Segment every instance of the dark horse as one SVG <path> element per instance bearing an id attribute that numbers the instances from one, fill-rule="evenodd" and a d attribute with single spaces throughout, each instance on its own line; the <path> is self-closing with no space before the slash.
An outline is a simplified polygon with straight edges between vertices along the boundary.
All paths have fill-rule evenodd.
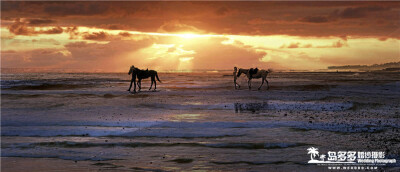
<path id="1" fill-rule="evenodd" d="M 157 79 L 161 84 L 161 82 L 158 76 L 157 71 L 153 70 L 143 70 L 136 68 L 132 65 L 130 68 L 128 75 L 132 74 L 132 77 L 129 89 L 126 91 L 130 91 L 132 86 L 132 83 L 134 83 L 134 92 L 136 92 L 136 77 L 138 80 L 137 84 L 139 88 L 138 92 L 139 91 L 141 90 L 141 80 L 144 79 L 151 77 L 151 85 L 149 89 L 150 91 L 154 82 L 154 86 L 155 84 L 154 90 L 156 90 L 156 80 L 154 79 L 158 78 Z"/>
<path id="2" fill-rule="evenodd" d="M 267 84 L 267 89 L 269 89 L 269 85 L 267 79 L 266 79 L 269 72 L 270 74 L 271 70 L 258 70 L 257 68 L 255 69 L 244 69 L 240 68 L 237 73 L 237 77 L 238 77 L 243 73 L 247 76 L 248 80 L 248 86 L 250 90 L 251 88 L 251 79 L 256 78 L 254 79 L 262 78 L 262 82 L 260 86 L 259 85 L 258 90 L 260 90 L 265 81 Z"/>

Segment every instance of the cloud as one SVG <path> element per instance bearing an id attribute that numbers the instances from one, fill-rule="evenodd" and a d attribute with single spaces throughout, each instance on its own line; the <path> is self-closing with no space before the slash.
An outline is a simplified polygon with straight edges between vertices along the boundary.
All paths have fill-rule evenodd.
<path id="1" fill-rule="evenodd" d="M 357 37 L 383 37 L 398 27 L 398 11 L 400 7 L 399 2 L 365 2 L 361 3 L 345 2 L 245 2 L 139 2 L 120 2 L 83 2 L 53 2 L 49 3 L 27 2 L 11 2 L 7 1 L 2 3 L 2 19 L 31 18 L 40 19 L 36 23 L 48 23 L 45 25 L 53 25 L 52 20 L 63 26 L 82 26 L 121 30 L 132 30 L 148 32 L 194 32 L 224 34 L 255 35 L 281 35 L 326 37 L 331 36 L 342 37 L 343 35 Z M 399 38 L 399 35 L 393 34 L 389 38 Z M 19 32 L 24 34 L 24 28 L 20 28 Z"/>
<path id="2" fill-rule="evenodd" d="M 91 40 L 105 40 L 108 36 L 108 34 L 102 31 L 101 32 L 85 33 L 84 33 L 82 37 L 84 38 L 82 39 Z"/>
<path id="3" fill-rule="evenodd" d="M 68 67 L 85 69 L 89 71 L 92 70 L 98 70 L 96 69 L 107 71 L 122 71 L 126 68 L 121 69 L 121 67 L 128 66 L 136 61 L 140 61 L 143 57 L 131 57 L 130 53 L 131 54 L 144 48 L 149 46 L 153 44 L 154 39 L 145 39 L 136 41 L 130 40 L 112 40 L 105 44 L 93 43 L 89 43 L 82 41 L 67 44 L 65 47 L 67 51 L 71 52 L 71 62 Z"/>
<path id="4" fill-rule="evenodd" d="M 215 11 L 215 14 L 219 16 L 223 16 L 227 14 L 229 11 L 229 9 L 225 7 L 222 7 L 218 9 Z"/>
<path id="5" fill-rule="evenodd" d="M 28 19 L 29 26 L 30 25 L 36 25 L 51 24 L 56 23 L 56 22 L 55 20 L 47 19 L 42 19 L 36 18 L 38 19 Z"/>
<path id="6" fill-rule="evenodd" d="M 125 37 L 129 37 L 133 35 L 127 32 L 120 32 L 118 35 Z"/>
<path id="7" fill-rule="evenodd" d="M 374 6 L 368 6 L 366 7 L 353 7 L 345 8 L 344 10 L 340 11 L 335 11 L 335 14 L 342 18 L 348 19 L 359 18 L 367 17 L 369 15 L 376 12 L 380 12 L 390 10 L 390 7 Z"/>
<path id="8" fill-rule="evenodd" d="M 332 45 L 317 46 L 315 47 L 318 48 L 340 48 L 345 46 L 349 46 L 348 45 L 347 43 L 340 40 L 337 41 L 332 43 Z"/>
<path id="9" fill-rule="evenodd" d="M 109 7 L 105 5 L 98 5 L 98 2 L 84 2 L 86 3 L 72 2 L 67 3 L 65 2 L 62 2 L 58 3 L 49 3 L 46 5 L 44 5 L 43 12 L 49 15 L 54 16 L 88 16 L 99 15 L 103 14 L 109 10 Z M 110 4 L 111 6 L 111 3 L 107 3 Z"/>
<path id="10" fill-rule="evenodd" d="M 299 48 L 300 43 L 296 42 L 298 43 L 292 43 L 288 46 L 286 47 L 289 48 Z"/>
<path id="11" fill-rule="evenodd" d="M 193 69 L 230 69 L 234 66 L 245 68 L 255 67 L 264 68 L 270 68 L 269 63 L 262 61 L 262 58 L 268 54 L 263 51 L 258 51 L 250 46 L 245 46 L 240 42 L 236 42 L 240 44 L 221 44 L 221 42 L 228 39 L 222 38 L 212 38 L 199 41 L 198 44 L 193 44 L 185 45 L 184 48 L 195 51 L 196 53 L 193 59 Z"/>
<path id="12" fill-rule="evenodd" d="M 42 30 L 35 33 L 42 34 L 59 34 L 63 33 L 63 29 L 62 28 L 58 26 L 59 27 L 54 27 L 50 29 L 46 30 Z"/>
<path id="13" fill-rule="evenodd" d="M 305 17 L 300 19 L 299 21 L 303 22 L 314 23 L 324 23 L 329 22 L 329 21 L 328 17 L 324 16 L 307 16 Z"/>
<path id="14" fill-rule="evenodd" d="M 284 44 L 279 47 L 280 49 L 289 48 L 314 48 L 340 48 L 348 45 L 346 41 L 339 40 L 335 42 L 334 42 L 330 45 L 324 45 L 314 46 L 311 44 L 303 44 L 299 42 L 293 42 L 288 45 Z"/>
<path id="15" fill-rule="evenodd" d="M 38 67 L 47 67 L 49 68 L 60 67 L 64 64 L 68 63 L 71 57 L 69 53 L 66 51 L 62 49 L 34 49 L 36 50 L 22 51 L 11 53 L 7 53 L 2 55 L 2 62 L 1 66 L 6 68 L 9 67 L 20 67 L 22 66 L 27 68 Z"/>
<path id="16" fill-rule="evenodd" d="M 40 39 L 32 39 L 31 42 L 36 43 L 42 43 L 44 44 L 49 43 L 55 45 L 60 45 L 60 42 L 55 40 L 56 39 L 48 39 L 42 38 Z"/>
<path id="17" fill-rule="evenodd" d="M 18 20 L 17 20 L 10 26 L 9 27 L 9 31 L 14 34 L 17 35 L 30 35 L 35 31 L 32 28 L 28 28 L 26 24 L 27 23 L 20 22 L 19 18 Z"/>
<path id="18" fill-rule="evenodd" d="M 28 27 L 26 22 L 21 22 L 20 19 L 16 19 L 14 23 L 8 27 L 9 31 L 15 35 L 27 35 L 46 34 L 58 34 L 63 33 L 63 29 L 60 27 L 59 26 L 50 28 L 51 29 L 45 29 L 35 30 L 35 27 Z"/>
<path id="19" fill-rule="evenodd" d="M 103 24 L 98 27 L 101 28 L 113 30 L 121 30 L 132 29 L 134 28 L 130 28 L 126 25 L 122 24 Z"/>
<path id="20" fill-rule="evenodd" d="M 294 43 L 290 43 L 287 47 L 285 44 L 279 47 L 282 49 L 283 48 L 300 48 L 300 45 L 302 45 L 298 42 L 292 42 Z M 309 48 L 313 46 L 310 44 L 308 44 L 302 47 L 303 48 Z"/>
<path id="21" fill-rule="evenodd" d="M 176 20 L 172 20 L 172 21 L 167 22 L 160 26 L 159 31 L 162 32 L 189 32 L 202 33 L 203 31 L 193 26 L 192 26 L 185 24 L 182 23 Z"/>
<path id="22" fill-rule="evenodd" d="M 2 54 L 7 53 L 16 53 L 18 51 L 12 50 L 7 50 L 3 51 L 3 49 L 1 52 Z"/>
<path id="23" fill-rule="evenodd" d="M 74 39 L 78 37 L 80 33 L 78 31 L 78 27 L 76 26 L 72 26 L 74 27 L 69 27 L 64 31 L 68 33 L 69 33 L 70 36 L 69 39 Z"/>

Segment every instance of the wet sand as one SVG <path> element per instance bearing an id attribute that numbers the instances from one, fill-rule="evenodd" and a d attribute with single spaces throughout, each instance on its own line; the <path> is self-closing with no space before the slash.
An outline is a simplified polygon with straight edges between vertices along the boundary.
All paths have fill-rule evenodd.
<path id="1" fill-rule="evenodd" d="M 259 80 L 253 80 L 253 90 L 248 90 L 245 77 L 237 79 L 242 87 L 238 90 L 233 90 L 233 77 L 226 73 L 165 73 L 159 75 L 162 83 L 158 83 L 156 92 L 148 91 L 149 79 L 143 82 L 144 89 L 138 94 L 129 94 L 126 90 L 129 85 L 127 74 L 86 74 L 10 75 L 3 77 L 1 106 L 2 114 L 2 164 L 1 169 L 5 171 L 28 171 L 59 170 L 89 171 L 106 170 L 164 171 L 198 170 L 223 171 L 326 171 L 328 167 L 307 164 L 310 157 L 307 153 L 307 147 L 317 147 L 322 152 L 347 150 L 362 151 L 386 151 L 386 158 L 394 158 L 400 161 L 400 104 L 400 73 L 358 73 L 354 72 L 338 73 L 272 73 L 268 78 L 270 89 L 266 91 L 266 85 L 258 92 Z M 388 171 L 398 171 L 400 163 L 379 168 Z"/>

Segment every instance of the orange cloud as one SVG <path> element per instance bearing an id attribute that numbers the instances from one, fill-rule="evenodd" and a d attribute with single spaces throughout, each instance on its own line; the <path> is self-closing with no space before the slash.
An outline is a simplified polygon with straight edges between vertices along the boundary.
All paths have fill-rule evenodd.
<path id="1" fill-rule="evenodd" d="M 399 17 L 397 13 L 400 8 L 400 2 L 365 2 L 361 3 L 345 2 L 229 2 L 82 2 L 57 2 L 47 3 L 25 2 L 13 2 L 7 1 L 2 3 L 2 19 L 8 19 L 25 18 L 33 24 L 39 24 L 67 26 L 82 26 L 113 29 L 135 30 L 148 32 L 165 31 L 163 32 L 200 31 L 207 33 L 243 35 L 281 35 L 326 37 L 330 36 L 341 37 L 347 36 L 358 37 L 380 37 L 399 38 L 399 34 L 392 34 L 398 27 Z M 15 32 L 26 33 L 23 27 Z M 248 22 L 251 26 L 244 24 Z"/>
<path id="2" fill-rule="evenodd" d="M 198 33 L 202 33 L 204 32 L 197 28 L 196 27 L 181 23 L 182 22 L 176 21 L 169 21 L 160 26 L 161 27 L 157 30 L 160 32 L 174 33 L 175 32 L 191 32 Z"/>
<path id="3" fill-rule="evenodd" d="M 92 33 L 84 33 L 83 35 L 83 39 L 90 40 L 104 40 L 109 36 L 104 32 L 96 32 Z"/>
<path id="4" fill-rule="evenodd" d="M 34 29 L 36 28 L 34 27 L 28 27 L 26 22 L 21 22 L 20 19 L 16 19 L 16 20 L 13 24 L 9 26 L 9 31 L 14 34 L 17 35 L 27 35 L 46 34 L 59 34 L 63 32 L 63 29 L 60 27 L 53 27 L 49 29 L 45 30 L 42 29 L 38 31 Z"/>

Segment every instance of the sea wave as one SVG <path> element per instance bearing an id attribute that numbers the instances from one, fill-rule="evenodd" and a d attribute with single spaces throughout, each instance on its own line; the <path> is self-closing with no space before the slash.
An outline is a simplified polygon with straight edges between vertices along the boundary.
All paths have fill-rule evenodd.
<path id="1" fill-rule="evenodd" d="M 98 137 L 102 136 L 113 137 L 157 137 L 164 138 L 168 137 L 177 138 L 205 138 L 228 137 L 235 137 L 247 135 L 250 130 L 254 130 L 258 128 L 288 128 L 297 131 L 302 131 L 315 130 L 346 133 L 352 133 L 365 132 L 370 133 L 381 132 L 387 129 L 396 128 L 400 128 L 400 126 L 395 124 L 390 126 L 388 125 L 382 126 L 367 124 L 343 124 L 320 122 L 311 123 L 298 121 L 275 121 L 253 122 L 175 122 L 167 121 L 145 122 L 96 122 L 42 123 L 35 123 L 35 122 L 23 124 L 17 122 L 13 123 L 2 123 L 2 127 L 1 136 L 18 136 L 41 137 L 66 136 L 71 136 Z"/>
<path id="2" fill-rule="evenodd" d="M 16 148 L 20 148 L 24 149 L 29 148 L 34 148 L 38 146 L 51 147 L 74 148 L 104 147 L 108 148 L 111 147 L 130 147 L 134 148 L 139 147 L 171 147 L 175 146 L 196 147 L 221 148 L 236 149 L 274 149 L 294 147 L 301 146 L 306 146 L 309 144 L 301 143 L 208 143 L 188 142 L 166 143 L 156 143 L 144 142 L 114 143 L 103 143 L 81 142 L 77 142 L 63 141 L 61 142 L 45 142 L 33 143 L 25 144 L 27 143 L 17 144 L 13 146 Z"/>

